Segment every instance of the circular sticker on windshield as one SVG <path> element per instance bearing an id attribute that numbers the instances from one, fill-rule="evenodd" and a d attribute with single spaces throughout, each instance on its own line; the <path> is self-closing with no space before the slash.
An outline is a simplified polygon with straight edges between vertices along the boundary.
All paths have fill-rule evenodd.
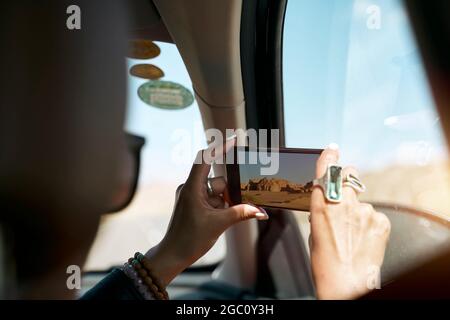
<path id="1" fill-rule="evenodd" d="M 138 89 L 138 95 L 142 101 L 152 106 L 164 109 L 176 110 L 185 108 L 189 106 L 194 102 L 194 98 L 190 90 L 179 84 L 167 81 L 150 81 L 141 85 Z"/>

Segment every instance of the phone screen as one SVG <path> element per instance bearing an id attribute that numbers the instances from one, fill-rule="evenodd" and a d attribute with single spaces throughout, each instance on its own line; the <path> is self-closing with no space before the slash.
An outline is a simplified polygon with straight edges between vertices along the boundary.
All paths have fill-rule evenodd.
<path id="1" fill-rule="evenodd" d="M 310 200 L 315 176 L 316 162 L 322 150 L 318 149 L 281 149 L 277 152 L 272 152 L 266 149 L 250 150 L 247 148 L 235 148 L 235 163 L 227 166 L 228 181 L 231 197 L 235 202 L 252 204 L 262 206 L 304 211 L 309 211 L 310 205 Z"/>

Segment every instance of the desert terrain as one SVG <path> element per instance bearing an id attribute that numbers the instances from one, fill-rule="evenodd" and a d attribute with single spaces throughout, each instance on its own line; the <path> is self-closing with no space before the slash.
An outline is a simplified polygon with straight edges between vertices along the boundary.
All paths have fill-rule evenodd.
<path id="1" fill-rule="evenodd" d="M 280 207 L 288 209 L 303 211 L 307 211 L 309 207 L 310 197 L 310 193 L 299 194 L 295 194 L 284 191 L 280 192 L 260 191 L 244 191 L 242 194 L 242 201 L 245 203 L 251 203 L 257 205 L 261 205 L 275 207 Z"/>
<path id="2" fill-rule="evenodd" d="M 258 179 L 249 179 L 249 181 L 241 184 L 241 190 L 242 202 L 266 206 L 278 207 L 295 210 L 304 211 L 309 209 L 310 196 L 312 191 L 312 182 L 308 182 L 304 184 L 296 183 L 285 179 L 271 178 L 260 178 Z"/>

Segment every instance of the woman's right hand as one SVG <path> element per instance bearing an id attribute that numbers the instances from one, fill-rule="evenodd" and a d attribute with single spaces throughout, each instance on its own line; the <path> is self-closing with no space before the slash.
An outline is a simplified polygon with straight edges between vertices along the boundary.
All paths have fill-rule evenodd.
<path id="1" fill-rule="evenodd" d="M 353 188 L 343 186 L 343 200 L 339 203 L 328 203 L 321 188 L 315 187 L 312 194 L 311 205 L 311 229 L 310 246 L 312 270 L 318 299 L 350 299 L 359 297 L 369 292 L 378 281 L 390 232 L 390 222 L 384 214 L 376 212 L 370 204 L 360 203 Z M 329 164 L 337 164 L 339 157 L 337 146 L 332 146 L 324 150 L 317 163 L 316 178 L 322 177 L 325 173 Z M 348 167 L 343 169 L 343 176 L 350 173 L 358 177 L 358 173 L 354 168 Z"/>
<path id="2" fill-rule="evenodd" d="M 251 219 L 264 220 L 269 218 L 264 209 L 247 204 L 240 204 L 232 206 L 226 206 L 227 183 L 223 177 L 208 179 L 212 161 L 223 157 L 223 153 L 234 145 L 235 140 L 227 140 L 223 149 L 217 149 L 213 146 L 209 149 L 200 151 L 185 184 L 180 186 L 176 193 L 176 204 L 166 234 L 160 243 L 148 251 L 146 255 L 152 265 L 154 275 L 159 278 L 164 287 L 176 276 L 209 251 L 222 233 L 228 228 L 240 222 Z M 207 185 L 209 179 L 213 190 L 209 194 Z M 207 156 L 213 151 L 218 153 L 212 157 Z"/>

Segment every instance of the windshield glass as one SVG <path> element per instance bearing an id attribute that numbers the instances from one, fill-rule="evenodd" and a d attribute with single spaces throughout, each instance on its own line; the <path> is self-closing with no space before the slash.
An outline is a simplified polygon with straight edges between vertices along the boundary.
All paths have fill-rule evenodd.
<path id="1" fill-rule="evenodd" d="M 356 0 L 297 0 L 288 2 L 284 31 L 283 48 L 283 66 L 285 129 L 287 147 L 303 147 L 322 148 L 332 142 L 339 143 L 342 164 L 357 166 L 368 189 L 360 198 L 365 201 L 400 205 L 444 215 L 450 212 L 450 194 L 446 147 L 420 56 L 403 2 L 399 0 L 378 0 L 374 1 Z"/>
<path id="2" fill-rule="evenodd" d="M 390 220 L 392 228 L 381 274 L 383 283 L 389 282 L 403 272 L 450 248 L 450 192 L 447 149 L 420 55 L 404 5 L 401 0 L 300 0 L 288 2 L 285 23 L 283 45 L 283 71 L 285 130 L 287 147 L 301 147 L 322 148 L 332 142 L 340 145 L 341 165 L 353 165 L 359 170 L 362 182 L 366 185 L 366 191 L 359 196 L 360 200 L 374 204 L 375 210 L 385 213 Z M 310 230 L 307 215 L 295 214 L 304 242 L 307 243 Z"/>
<path id="3" fill-rule="evenodd" d="M 141 164 L 138 188 L 132 203 L 122 212 L 103 217 L 98 234 L 85 266 L 85 270 L 103 270 L 122 264 L 136 251 L 145 252 L 160 241 L 163 237 L 170 219 L 174 203 L 176 188 L 186 180 L 198 150 L 205 148 L 206 142 L 197 102 L 187 99 L 192 104 L 182 109 L 170 110 L 149 105 L 142 101 L 138 94 L 139 87 L 149 81 L 133 76 L 128 72 L 128 110 L 126 128 L 128 132 L 144 137 L 146 142 L 141 154 Z M 128 70 L 137 64 L 151 64 L 162 70 L 165 75 L 160 79 L 181 85 L 193 94 L 191 81 L 180 55 L 175 45 L 166 43 L 156 42 L 162 52 L 155 58 L 147 60 L 126 59 Z M 196 262 L 196 266 L 218 262 L 224 256 L 224 241 L 221 238 L 209 253 Z M 157 96 L 153 96 L 152 104 L 175 104 L 181 102 L 176 95 L 167 95 L 167 88 L 162 88 Z"/>

